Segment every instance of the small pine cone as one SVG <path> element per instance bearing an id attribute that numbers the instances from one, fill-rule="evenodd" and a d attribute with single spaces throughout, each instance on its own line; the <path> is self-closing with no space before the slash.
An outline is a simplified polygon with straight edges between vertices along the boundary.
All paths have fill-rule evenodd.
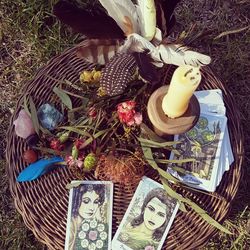
<path id="1" fill-rule="evenodd" d="M 105 94 L 111 96 L 122 94 L 127 86 L 129 82 L 133 80 L 134 75 L 136 71 L 136 62 L 133 56 L 129 54 L 117 54 L 108 62 L 102 71 L 100 81 L 100 86 L 102 90 L 104 90 Z"/>

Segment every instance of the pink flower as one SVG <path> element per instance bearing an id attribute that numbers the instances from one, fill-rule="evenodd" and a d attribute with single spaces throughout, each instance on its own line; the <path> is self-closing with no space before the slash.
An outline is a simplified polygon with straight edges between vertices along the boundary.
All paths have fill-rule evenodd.
<path id="1" fill-rule="evenodd" d="M 140 125 L 142 122 L 142 114 L 138 112 L 136 114 L 135 112 L 134 119 L 136 125 Z"/>
<path id="2" fill-rule="evenodd" d="M 97 233 L 98 235 L 97 231 L 95 231 L 91 230 L 89 233 L 89 239 L 93 241 L 95 241 L 97 238 Z"/>
<path id="3" fill-rule="evenodd" d="M 78 168 L 82 168 L 83 166 L 83 159 L 79 157 L 78 159 L 75 159 L 71 156 L 66 156 L 65 159 L 66 162 L 69 167 L 72 167 L 77 166 Z"/>
<path id="4" fill-rule="evenodd" d="M 141 113 L 136 113 L 135 109 L 134 109 L 136 105 L 136 102 L 132 101 L 128 101 L 126 102 L 120 103 L 117 107 L 118 119 L 119 117 L 120 122 L 124 123 L 128 126 L 136 125 L 140 125 L 142 121 L 142 117 Z"/>
<path id="5" fill-rule="evenodd" d="M 154 246 L 146 246 L 144 250 L 155 250 Z"/>

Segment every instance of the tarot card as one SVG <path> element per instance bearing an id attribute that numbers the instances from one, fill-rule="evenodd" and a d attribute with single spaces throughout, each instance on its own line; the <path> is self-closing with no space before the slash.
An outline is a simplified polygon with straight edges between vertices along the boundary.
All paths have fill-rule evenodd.
<path id="1" fill-rule="evenodd" d="M 226 109 L 224 105 L 222 94 L 222 91 L 219 89 L 212 89 L 214 90 L 209 90 L 197 91 L 194 93 L 198 100 L 200 105 L 201 113 L 208 113 L 206 112 L 221 114 L 221 115 L 225 115 L 226 111 Z"/>
<path id="2" fill-rule="evenodd" d="M 210 89 L 212 90 L 207 90 L 195 91 L 195 95 L 199 101 L 199 103 L 215 104 L 220 105 L 224 105 L 222 93 L 223 92 L 219 89 Z"/>
<path id="3" fill-rule="evenodd" d="M 70 189 L 67 223 L 65 246 L 65 250 L 94 250 L 96 249 L 111 250 L 112 221 L 113 190 L 113 183 L 108 181 L 73 181 L 72 184 L 74 187 Z"/>
<path id="4" fill-rule="evenodd" d="M 180 159 L 193 158 L 197 161 L 183 164 L 179 166 L 174 163 L 173 166 L 181 167 L 188 173 L 186 174 L 191 174 L 197 178 L 201 183 L 194 186 L 194 187 L 202 189 L 213 192 L 216 187 L 216 180 L 219 169 L 219 165 L 221 156 L 221 151 L 227 119 L 225 116 L 217 115 L 209 113 L 202 113 L 197 123 L 194 128 L 183 134 L 175 136 L 176 141 L 181 141 L 183 143 L 177 144 L 176 148 L 181 152 L 181 156 L 177 156 L 172 153 L 171 152 L 170 159 Z M 186 184 L 193 186 L 192 183 Z"/>
<path id="5" fill-rule="evenodd" d="M 137 188 L 128 208 L 116 233 L 112 241 L 112 249 L 117 250 L 121 249 L 124 250 L 145 250 L 149 249 L 160 250 L 164 242 L 178 209 L 179 205 L 176 199 L 168 196 L 162 185 L 146 177 L 143 177 Z"/>

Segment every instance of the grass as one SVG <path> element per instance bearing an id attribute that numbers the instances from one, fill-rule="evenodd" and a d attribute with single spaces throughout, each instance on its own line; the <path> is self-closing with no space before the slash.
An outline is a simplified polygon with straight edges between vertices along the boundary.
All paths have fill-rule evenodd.
<path id="1" fill-rule="evenodd" d="M 199 50 L 210 55 L 213 59 L 211 66 L 231 91 L 240 110 L 241 122 L 244 131 L 246 156 L 243 168 L 245 173 L 237 195 L 227 219 L 224 224 L 235 233 L 231 236 L 219 233 L 209 241 L 205 249 L 250 249 L 250 210 L 248 206 L 250 202 L 249 186 L 250 174 L 250 95 L 250 88 L 247 83 L 250 76 L 250 63 L 249 59 L 250 41 L 249 29 L 250 25 L 249 15 L 250 9 L 250 3 L 246 0 L 182 0 L 176 11 L 177 22 L 172 36 L 177 36 L 181 33 L 187 35 L 186 41 Z M 20 215 L 16 211 L 8 187 L 8 181 L 5 171 L 5 159 L 4 152 L 6 143 L 5 136 L 11 114 L 14 109 L 21 88 L 27 80 L 32 78 L 35 72 L 51 58 L 79 41 L 80 37 L 65 26 L 60 24 L 52 14 L 52 7 L 56 1 L 31 0 L 27 1 L 15 0 L 17 1 L 0 0 L 0 57 L 1 61 L 0 68 L 0 123 L 0 185 L 1 189 L 0 200 L 1 211 L 0 222 L 0 249 L 46 249 L 46 247 L 37 241 L 33 235 L 25 226 Z"/>

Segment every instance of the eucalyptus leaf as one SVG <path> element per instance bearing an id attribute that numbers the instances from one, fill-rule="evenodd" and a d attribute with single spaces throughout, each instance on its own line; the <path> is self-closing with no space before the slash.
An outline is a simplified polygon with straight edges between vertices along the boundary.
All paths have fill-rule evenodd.
<path id="1" fill-rule="evenodd" d="M 72 103 L 70 97 L 62 90 L 59 88 L 55 87 L 54 86 L 53 91 L 61 100 L 63 104 L 71 110 L 72 108 Z"/>
<path id="2" fill-rule="evenodd" d="M 143 144 L 150 147 L 154 147 L 161 148 L 168 147 L 181 143 L 180 141 L 176 141 L 162 142 L 158 142 L 154 141 L 139 137 L 138 140 L 143 143 L 145 143 Z"/>
<path id="3" fill-rule="evenodd" d="M 66 189 L 70 189 L 75 188 L 81 185 L 82 181 L 75 181 L 71 183 L 69 183 L 66 185 Z"/>
<path id="4" fill-rule="evenodd" d="M 193 162 L 197 161 L 193 158 L 188 158 L 184 159 L 176 160 L 171 159 L 173 160 L 159 159 L 154 160 L 158 163 L 173 163 L 180 164 L 189 162 Z"/>
<path id="5" fill-rule="evenodd" d="M 38 118 L 37 113 L 37 111 L 33 100 L 31 96 L 29 98 L 29 103 L 31 114 L 31 119 L 35 130 L 38 135 L 39 135 L 39 129 L 40 127 Z"/>
<path id="6" fill-rule="evenodd" d="M 99 131 L 90 138 L 89 138 L 85 141 L 81 147 L 82 148 L 83 148 L 90 144 L 90 142 L 91 144 L 93 140 L 96 139 L 107 132 L 111 130 L 110 129 L 107 129 Z"/>
<path id="7" fill-rule="evenodd" d="M 210 216 L 209 216 L 205 210 L 200 207 L 195 203 L 188 199 L 183 197 L 176 192 L 174 191 L 173 193 L 173 189 L 168 185 L 167 180 L 166 180 L 163 178 L 161 178 L 162 183 L 167 193 L 172 197 L 182 202 L 187 204 L 204 219 L 206 222 L 215 227 L 221 231 L 228 234 L 232 234 L 229 230 L 220 224 Z"/>
<path id="8" fill-rule="evenodd" d="M 85 136 L 92 137 L 92 136 L 91 134 L 87 132 L 82 130 L 75 127 L 69 126 L 63 126 L 59 128 L 62 129 L 77 133 L 78 134 Z"/>

